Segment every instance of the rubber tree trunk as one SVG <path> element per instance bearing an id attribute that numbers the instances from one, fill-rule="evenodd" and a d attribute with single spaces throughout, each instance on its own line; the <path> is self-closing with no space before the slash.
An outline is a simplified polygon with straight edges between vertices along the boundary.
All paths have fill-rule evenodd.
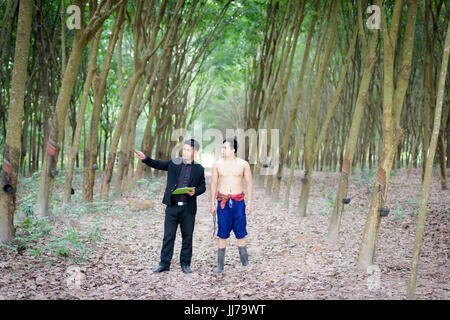
<path id="1" fill-rule="evenodd" d="M 429 149 L 427 153 L 426 166 L 422 188 L 421 202 L 416 227 L 416 232 L 413 251 L 413 255 L 411 267 L 411 274 L 407 290 L 407 299 L 415 299 L 415 292 L 419 257 L 423 241 L 423 237 L 425 225 L 427 207 L 429 191 L 432 176 L 433 162 L 439 135 L 439 130 L 440 126 L 443 100 L 444 100 L 445 84 L 446 75 L 448 64 L 450 49 L 450 23 L 448 23 L 446 38 L 444 48 L 441 68 L 439 77 L 439 81 L 434 118 L 434 124 Z"/>
<path id="2" fill-rule="evenodd" d="M 54 177 L 59 173 L 56 169 L 57 161 L 60 148 L 68 105 L 72 94 L 78 71 L 82 58 L 82 54 L 87 42 L 84 40 L 76 37 L 73 46 L 67 65 L 59 95 L 58 96 L 54 117 L 51 122 L 49 134 L 41 177 L 37 203 L 37 216 L 47 216 L 49 213 L 49 205 L 53 187 Z"/>
<path id="3" fill-rule="evenodd" d="M 121 140 L 121 149 L 119 153 L 118 163 L 118 167 L 114 189 L 117 194 L 121 193 L 124 191 L 125 183 L 129 166 L 130 156 L 134 153 L 130 145 L 130 140 L 134 141 L 134 137 L 130 136 L 134 133 L 133 127 L 136 128 L 138 118 L 140 114 L 138 112 L 134 103 L 132 103 L 132 107 L 128 115 L 127 123 L 125 125 L 123 138 Z M 130 190 L 125 190 L 127 192 Z"/>
<path id="4" fill-rule="evenodd" d="M 94 103 L 92 111 L 91 118 L 88 141 L 87 158 L 87 163 L 85 169 L 83 183 L 83 199 L 85 202 L 89 202 L 93 201 L 95 175 L 96 171 L 99 167 L 98 159 L 98 138 L 99 132 L 98 128 L 102 109 L 102 103 L 105 95 L 107 79 L 116 45 L 124 19 L 125 4 L 123 5 L 117 13 L 112 31 L 110 37 L 104 63 L 100 77 L 96 79 L 94 86 Z"/>
<path id="5" fill-rule="evenodd" d="M 448 93 L 446 103 L 447 106 L 443 112 L 440 130 L 438 140 L 438 146 L 440 166 L 441 176 L 441 182 L 442 190 L 448 190 L 447 179 L 446 169 L 447 167 L 447 158 L 446 160 L 447 153 L 444 142 L 445 133 L 447 128 L 447 122 L 449 117 L 450 111 L 450 96 Z M 447 73 L 447 84 L 450 79 Z"/>
<path id="6" fill-rule="evenodd" d="M 302 24 L 304 15 L 303 13 L 305 2 L 296 2 L 296 8 L 290 33 L 288 40 L 286 53 L 283 57 L 280 67 L 283 72 L 280 73 L 280 78 L 278 81 L 278 88 L 275 94 L 280 102 L 278 102 L 276 119 L 274 128 L 281 131 L 281 122 L 283 117 L 287 93 L 287 88 L 290 77 L 298 39 L 300 28 Z M 278 156 L 278 164 L 275 170 L 271 176 L 272 185 L 268 184 L 266 191 L 271 194 L 272 201 L 277 202 L 279 201 L 279 193 L 282 176 L 281 170 L 283 161 L 287 152 L 287 146 L 291 137 L 290 132 L 293 126 L 295 118 L 295 114 L 294 119 L 290 118 L 289 122 L 284 134 L 283 145 Z M 285 71 L 285 66 L 289 56 L 289 62 Z M 290 109 L 290 115 L 297 112 Z"/>
<path id="7" fill-rule="evenodd" d="M 318 69 L 318 65 L 317 65 L 319 57 L 325 37 L 323 34 L 321 37 L 320 33 L 326 33 L 321 29 L 326 25 L 322 22 L 319 28 L 322 32 L 318 33 L 319 40 L 312 63 L 310 64 L 310 68 L 308 80 L 306 87 L 306 92 L 304 100 L 301 114 L 297 131 L 297 136 L 295 140 L 295 143 L 293 155 L 291 157 L 290 171 L 287 183 L 285 197 L 285 205 L 288 209 L 289 205 L 289 197 L 295 171 L 295 167 L 297 163 L 299 156 L 300 152 L 301 140 L 303 133 L 303 128 L 306 117 L 307 102 L 309 101 L 310 97 L 312 82 L 312 75 L 315 65 Z M 297 91 L 296 96 L 298 96 L 299 101 L 301 93 Z"/>
<path id="8" fill-rule="evenodd" d="M 420 134 L 419 130 L 422 128 L 418 127 L 414 136 L 414 143 L 413 143 L 411 155 L 407 170 L 407 175 L 406 177 L 408 181 L 413 165 L 413 163 L 415 160 L 419 144 L 420 138 Z"/>
<path id="9" fill-rule="evenodd" d="M 296 119 L 299 107 L 298 108 L 302 94 L 302 86 L 307 63 L 309 56 L 309 52 L 311 44 L 311 41 L 318 15 L 314 14 L 312 19 L 309 30 L 305 46 L 299 77 L 297 81 L 296 90 L 296 94 L 290 112 L 288 124 L 283 138 L 283 143 L 281 149 L 279 160 L 279 164 L 272 194 L 272 201 L 279 201 L 279 194 L 284 164 L 286 162 L 288 149 L 294 123 Z M 320 2 L 316 0 L 315 9 L 317 11 Z M 296 41 L 298 36 L 296 35 Z M 295 55 L 293 53 L 292 57 Z"/>
<path id="10" fill-rule="evenodd" d="M 155 44 L 160 23 L 165 13 L 168 1 L 164 0 L 160 6 L 157 20 L 154 24 L 151 39 L 148 39 L 149 43 L 144 55 L 136 53 L 134 57 L 134 73 L 127 83 L 127 88 L 122 105 L 121 109 L 115 128 L 111 141 L 107 164 L 104 175 L 102 180 L 100 198 L 103 199 L 108 197 L 117 153 L 118 145 L 126 124 L 128 118 L 128 114 L 134 93 L 137 85 L 144 73 L 146 64 L 149 60 L 156 52 L 156 50 L 165 39 L 167 35 L 167 31 L 163 34 L 162 38 L 158 44 Z M 142 36 L 139 32 L 135 37 L 135 47 L 139 47 L 142 46 Z M 135 13 L 135 18 L 139 21 L 142 10 L 142 3 Z M 180 8 L 180 3 L 178 1 L 174 12 L 178 12 Z"/>
<path id="11" fill-rule="evenodd" d="M 430 115 L 432 112 L 434 90 L 433 86 L 434 80 L 434 74 L 433 69 L 434 62 L 433 53 L 434 49 L 433 42 L 431 39 L 429 30 L 430 26 L 431 8 L 431 0 L 425 0 L 424 17 L 424 42 L 425 50 L 423 72 L 424 100 L 424 106 L 425 110 L 423 115 L 424 119 L 423 133 L 422 154 L 422 180 L 423 180 L 427 156 L 427 152 L 429 148 L 430 136 Z"/>
<path id="12" fill-rule="evenodd" d="M 106 19 L 123 1 L 110 1 L 108 0 L 99 12 L 95 11 L 89 23 L 86 27 L 76 31 L 72 49 L 64 74 L 61 87 L 59 93 L 55 107 L 55 112 L 51 124 L 48 140 L 46 145 L 40 183 L 37 200 L 36 211 L 36 216 L 45 216 L 49 215 L 49 206 L 53 188 L 54 179 L 58 172 L 56 169 L 57 162 L 62 140 L 67 111 L 73 91 L 80 64 L 83 56 L 83 52 L 87 44 L 101 26 Z M 83 4 L 77 3 L 81 6 Z"/>
<path id="13" fill-rule="evenodd" d="M 76 128 L 72 146 L 71 149 L 68 163 L 68 167 L 66 171 L 66 175 L 63 200 L 64 204 L 68 204 L 70 200 L 72 192 L 73 170 L 74 170 L 75 160 L 79 147 L 79 143 L 81 135 L 81 131 L 84 121 L 85 112 L 90 89 L 95 69 L 98 50 L 98 45 L 100 38 L 101 30 L 99 30 L 92 43 L 90 49 L 90 56 L 88 66 L 88 73 L 84 85 L 83 90 L 83 94 L 81 102 L 78 113 Z"/>
<path id="14" fill-rule="evenodd" d="M 418 3 L 412 0 L 408 1 L 407 20 L 402 50 L 402 66 L 397 79 L 397 84 L 394 90 L 393 74 L 395 43 L 391 41 L 397 37 L 397 31 L 393 28 L 398 28 L 401 15 L 402 1 L 397 0 L 395 4 L 393 13 L 391 35 L 388 35 L 386 23 L 382 12 L 382 24 L 384 48 L 383 119 L 382 130 L 383 134 L 382 137 L 383 141 L 374 191 L 372 195 L 369 211 L 365 225 L 358 260 L 358 267 L 363 270 L 366 270 L 368 266 L 373 264 L 375 255 L 380 223 L 380 210 L 385 204 L 392 166 L 396 151 L 403 134 L 403 130 L 399 126 L 399 121 L 406 91 L 409 83 L 416 17 Z M 381 7 L 381 2 L 378 0 L 376 4 Z"/>
<path id="15" fill-rule="evenodd" d="M 114 166 L 120 137 L 125 126 L 131 102 L 132 96 L 139 80 L 142 77 L 144 68 L 142 67 L 134 73 L 132 77 L 129 81 L 129 85 L 127 89 L 126 99 L 123 104 L 117 122 L 112 139 L 110 144 L 110 148 L 108 156 L 108 160 L 103 179 L 102 178 L 101 194 L 100 196 L 102 199 L 107 197 L 109 193 L 111 180 L 112 178 Z"/>
<path id="16" fill-rule="evenodd" d="M 285 62 L 288 55 L 288 50 L 286 50 L 289 16 L 292 1 L 288 1 L 287 8 L 284 16 L 282 25 L 277 35 L 274 58 L 277 59 L 279 48 L 281 47 L 280 56 L 279 54 L 280 63 L 275 70 L 275 72 L 271 75 L 267 91 L 267 109 L 269 113 L 266 124 L 267 132 L 271 132 L 271 129 L 277 129 L 276 122 L 278 113 L 284 105 L 280 105 L 280 92 L 284 69 Z M 273 171 L 274 164 L 273 157 L 279 157 L 271 153 L 269 164 L 270 166 L 268 171 L 265 194 L 268 196 L 272 193 Z M 267 135 L 267 150 L 272 150 L 273 143 L 270 134 Z"/>
<path id="17" fill-rule="evenodd" d="M 344 83 L 346 78 L 346 74 L 348 70 L 350 63 L 356 44 L 357 36 L 358 32 L 358 28 L 356 25 L 353 32 L 352 40 L 349 47 L 344 61 L 344 65 L 339 76 L 339 81 L 334 95 L 330 106 L 328 109 L 325 119 L 321 127 L 320 133 L 316 141 L 313 158 L 316 159 L 321 145 L 327 132 L 332 116 L 337 105 L 340 100 L 340 95 L 344 86 Z M 328 146 L 327 142 L 324 144 Z"/>
<path id="18" fill-rule="evenodd" d="M 13 72 L 10 93 L 10 101 L 8 113 L 8 125 L 6 134 L 3 158 L 2 181 L 2 190 L 0 190 L 0 243 L 5 243 L 13 239 L 15 234 L 14 223 L 14 213 L 16 209 L 16 199 L 17 183 L 20 155 L 20 147 L 22 123 L 24 101 L 30 39 L 33 3 L 30 1 L 20 1 L 16 38 L 14 59 Z"/>
<path id="19" fill-rule="evenodd" d="M 331 51 L 334 41 L 336 33 L 338 4 L 337 0 L 336 2 L 333 2 L 332 15 L 331 32 L 326 46 L 324 55 L 317 77 L 315 84 L 313 99 L 310 110 L 309 123 L 305 140 L 304 152 L 305 160 L 306 181 L 302 183 L 301 193 L 298 206 L 300 217 L 305 217 L 311 184 L 312 171 L 314 163 L 314 157 L 313 159 L 314 152 L 313 147 L 315 133 L 317 122 L 317 109 L 326 68 L 327 67 Z"/>
<path id="20" fill-rule="evenodd" d="M 371 36 L 369 47 L 368 56 L 365 57 L 364 70 L 359 89 L 358 96 L 352 120 L 348 141 L 346 146 L 343 164 L 338 186 L 334 207 L 330 217 L 328 232 L 328 239 L 333 242 L 337 240 L 339 232 L 339 227 L 343 212 L 344 206 L 343 198 L 346 198 L 348 189 L 348 181 L 356 148 L 362 118 L 366 104 L 369 88 L 377 59 L 376 53 L 376 49 L 378 41 L 378 33 L 375 28 Z"/>

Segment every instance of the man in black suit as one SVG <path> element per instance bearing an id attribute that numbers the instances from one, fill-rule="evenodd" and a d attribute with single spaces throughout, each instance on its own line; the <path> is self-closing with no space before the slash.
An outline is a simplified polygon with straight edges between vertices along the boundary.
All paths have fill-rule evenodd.
<path id="1" fill-rule="evenodd" d="M 206 189 L 205 185 L 204 168 L 198 163 L 194 161 L 194 156 L 201 146 L 193 138 L 185 141 L 182 158 L 175 158 L 168 161 L 161 161 L 152 159 L 139 151 L 136 151 L 136 155 L 144 163 L 153 168 L 168 171 L 167 182 L 165 191 L 162 203 L 166 204 L 163 241 L 159 266 L 152 272 L 157 273 L 165 271 L 169 271 L 173 252 L 177 228 L 180 225 L 182 236 L 182 246 L 180 254 L 180 265 L 184 273 L 191 273 L 190 265 L 192 254 L 192 242 L 195 220 L 195 216 L 197 209 L 196 197 L 204 193 Z M 185 187 L 194 187 L 194 189 L 186 194 L 172 195 L 172 193 L 175 189 Z"/>

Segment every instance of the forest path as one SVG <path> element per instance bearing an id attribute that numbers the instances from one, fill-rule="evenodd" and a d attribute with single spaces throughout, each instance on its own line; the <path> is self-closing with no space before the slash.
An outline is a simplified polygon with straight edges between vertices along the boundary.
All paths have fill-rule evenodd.
<path id="1" fill-rule="evenodd" d="M 420 198 L 420 169 L 414 171 L 407 182 L 405 170 L 400 170 L 392 178 L 388 203 L 391 213 L 381 221 L 376 261 L 381 273 L 368 274 L 355 268 L 369 201 L 371 179 L 360 175 L 352 176 L 349 194 L 351 201 L 344 213 L 338 244 L 328 244 L 326 238 L 329 214 L 331 210 L 338 173 L 314 172 L 307 218 L 299 218 L 295 212 L 298 199 L 292 192 L 289 211 L 280 203 L 272 203 L 262 188 L 255 188 L 253 212 L 247 220 L 249 264 L 246 268 L 240 263 L 236 240 L 232 232 L 227 248 L 225 270 L 220 276 L 212 273 L 217 261 L 216 239 L 213 235 L 212 217 L 209 212 L 209 193 L 210 175 L 206 174 L 207 191 L 199 197 L 193 243 L 192 274 L 183 274 L 178 261 L 182 237 L 178 228 L 171 270 L 160 274 L 152 274 L 152 270 L 158 265 L 163 233 L 164 212 L 165 206 L 161 203 L 166 177 L 159 177 L 162 186 L 153 199 L 156 208 L 145 211 L 130 211 L 128 205 L 129 198 L 117 199 L 111 205 L 116 209 L 114 214 L 101 214 L 103 240 L 93 244 L 94 254 L 81 267 L 80 284 L 76 290 L 67 283 L 69 261 L 65 260 L 52 265 L 37 264 L 25 256 L 16 254 L 7 261 L 4 255 L 0 260 L 4 271 L 0 281 L 0 297 L 7 299 L 255 299 L 404 299 L 409 278 L 416 217 L 412 212 L 418 205 Z M 430 191 L 429 210 L 419 268 L 417 294 L 417 299 L 448 299 L 450 267 L 448 260 L 449 237 L 450 191 L 441 191 L 436 172 Z M 91 213 L 82 216 L 79 221 L 80 225 L 87 225 L 98 219 L 98 214 Z M 300 190 L 299 181 L 291 190 Z M 149 199 L 138 195 L 135 199 Z M 281 199 L 285 190 L 282 183 Z"/>

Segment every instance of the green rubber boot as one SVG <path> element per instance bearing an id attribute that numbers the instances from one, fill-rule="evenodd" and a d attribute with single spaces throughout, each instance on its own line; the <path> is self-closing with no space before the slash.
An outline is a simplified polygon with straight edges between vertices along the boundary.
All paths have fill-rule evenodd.
<path id="1" fill-rule="evenodd" d="M 239 251 L 240 259 L 242 263 L 243 266 L 247 266 L 248 264 L 248 260 L 247 247 L 245 246 L 241 246 L 243 247 L 238 247 Z"/>
<path id="2" fill-rule="evenodd" d="M 223 272 L 224 268 L 225 254 L 225 249 L 227 248 L 219 248 L 218 251 L 218 264 L 216 268 L 213 271 L 214 274 L 218 274 Z"/>

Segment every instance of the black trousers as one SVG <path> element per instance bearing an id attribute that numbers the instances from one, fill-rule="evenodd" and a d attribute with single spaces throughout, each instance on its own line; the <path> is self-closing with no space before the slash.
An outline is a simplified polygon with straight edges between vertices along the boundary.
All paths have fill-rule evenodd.
<path id="1" fill-rule="evenodd" d="M 182 239 L 182 246 L 180 254 L 180 265 L 190 265 L 192 254 L 192 243 L 195 220 L 195 212 L 191 212 L 186 205 L 183 206 L 167 206 L 165 211 L 164 234 L 162 248 L 161 252 L 160 263 L 162 266 L 169 267 L 172 259 L 176 234 L 179 224 L 181 229 Z"/>

